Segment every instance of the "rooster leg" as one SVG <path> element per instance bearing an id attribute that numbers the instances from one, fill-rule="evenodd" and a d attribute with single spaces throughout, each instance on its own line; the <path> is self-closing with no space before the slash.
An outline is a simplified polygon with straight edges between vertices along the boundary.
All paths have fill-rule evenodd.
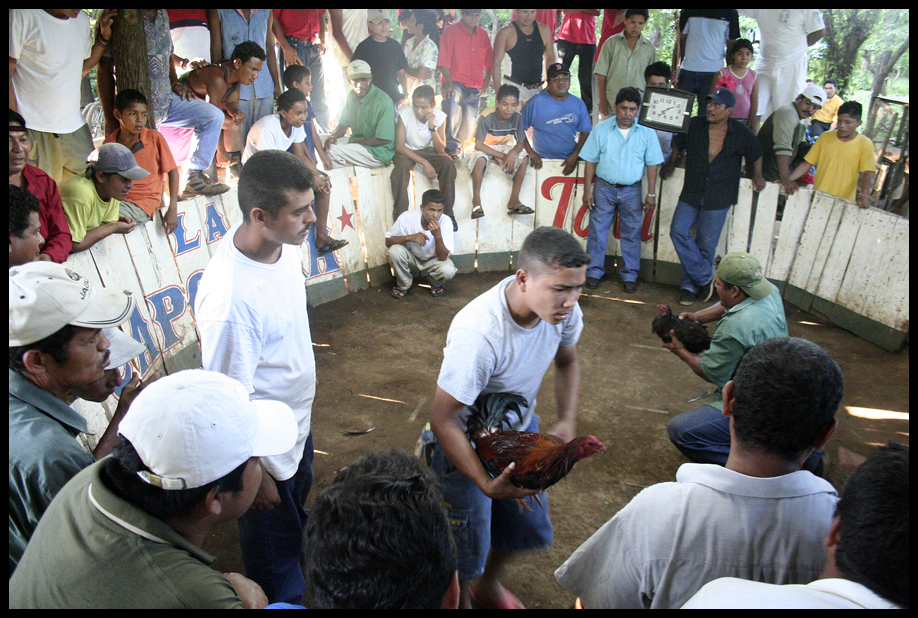
<path id="1" fill-rule="evenodd" d="M 517 498 L 518 505 L 520 514 L 526 511 L 532 512 L 533 510 L 531 506 L 531 496 L 525 498 Z"/>

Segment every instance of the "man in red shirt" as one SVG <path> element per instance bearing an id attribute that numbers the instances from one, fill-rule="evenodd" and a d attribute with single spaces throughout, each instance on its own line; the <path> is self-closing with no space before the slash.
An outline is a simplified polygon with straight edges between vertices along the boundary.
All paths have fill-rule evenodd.
<path id="1" fill-rule="evenodd" d="M 325 14 L 328 9 L 272 9 L 274 18 L 272 27 L 275 38 L 282 50 L 281 66 L 282 70 L 289 65 L 298 64 L 308 67 L 311 73 L 313 89 L 309 100 L 324 131 L 330 130 L 330 118 L 326 92 L 322 57 L 326 51 L 326 35 Z"/>
<path id="2" fill-rule="evenodd" d="M 599 9 L 573 9 L 571 10 L 562 10 L 564 16 L 557 40 L 558 51 L 561 62 L 569 71 L 574 58 L 579 58 L 578 75 L 580 90 L 580 97 L 586 106 L 587 110 L 592 111 L 593 58 L 597 51 L 595 25 L 595 20 L 599 13 Z"/>
<path id="3" fill-rule="evenodd" d="M 486 85 L 493 59 L 493 50 L 487 30 L 478 26 L 482 9 L 462 9 L 460 22 L 446 28 L 441 35 L 438 61 L 442 79 L 443 110 L 447 115 L 447 140 L 446 153 L 457 159 L 460 154 L 461 144 L 467 139 L 474 127 L 479 113 L 479 104 L 482 88 Z"/>

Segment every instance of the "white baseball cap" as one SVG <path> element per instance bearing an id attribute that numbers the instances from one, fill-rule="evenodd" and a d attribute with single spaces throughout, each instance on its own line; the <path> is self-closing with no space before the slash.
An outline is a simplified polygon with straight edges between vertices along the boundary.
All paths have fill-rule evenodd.
<path id="1" fill-rule="evenodd" d="M 128 319 L 134 307 L 132 293 L 126 290 L 118 291 L 107 289 L 96 285 L 64 265 L 42 261 L 35 261 L 9 269 L 9 347 L 24 346 L 41 340 L 55 333 L 68 324 L 95 329 L 111 328 L 119 325 Z"/>
<path id="2" fill-rule="evenodd" d="M 290 451 L 296 443 L 298 430 L 293 411 L 284 403 L 266 400 L 250 400 L 248 393 L 240 382 L 222 374 L 203 370 L 186 370 L 162 378 L 145 387 L 132 404 L 128 413 L 119 425 L 119 433 L 130 441 L 149 470 L 137 473 L 146 483 L 168 490 L 190 489 L 204 486 L 222 478 L 253 457 L 277 455 Z"/>
<path id="3" fill-rule="evenodd" d="M 103 329 L 104 334 L 110 342 L 109 350 L 110 354 L 109 361 L 105 369 L 109 369 L 118 368 L 147 351 L 146 346 L 116 328 Z"/>

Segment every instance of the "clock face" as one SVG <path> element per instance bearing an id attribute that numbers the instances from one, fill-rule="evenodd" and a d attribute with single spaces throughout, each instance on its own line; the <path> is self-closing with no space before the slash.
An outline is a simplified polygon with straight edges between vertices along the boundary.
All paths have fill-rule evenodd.
<path id="1" fill-rule="evenodd" d="M 645 92 L 644 99 L 639 118 L 639 123 L 652 128 L 674 132 L 684 132 L 687 128 L 695 98 L 694 94 L 672 89 L 648 87 Z"/>

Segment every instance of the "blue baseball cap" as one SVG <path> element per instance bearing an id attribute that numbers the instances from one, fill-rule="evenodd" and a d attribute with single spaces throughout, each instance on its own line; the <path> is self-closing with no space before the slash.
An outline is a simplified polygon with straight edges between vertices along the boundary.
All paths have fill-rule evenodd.
<path id="1" fill-rule="evenodd" d="M 727 88 L 721 87 L 706 97 L 706 100 L 712 100 L 716 103 L 725 105 L 726 108 L 735 108 L 736 100 L 735 94 Z"/>

